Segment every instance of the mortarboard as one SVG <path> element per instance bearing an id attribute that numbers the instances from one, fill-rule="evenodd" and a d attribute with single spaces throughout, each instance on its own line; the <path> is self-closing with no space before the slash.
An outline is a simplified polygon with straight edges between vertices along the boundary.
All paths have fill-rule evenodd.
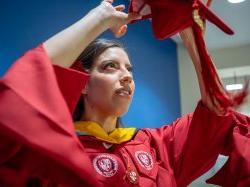
<path id="1" fill-rule="evenodd" d="M 229 93 L 224 89 L 211 58 L 208 53 L 204 39 L 203 34 L 205 27 L 205 19 L 214 24 L 223 31 L 228 34 L 234 34 L 233 30 L 211 11 L 208 7 L 212 0 L 208 0 L 207 5 L 203 4 L 200 0 L 130 0 L 129 12 L 134 12 L 138 13 L 143 17 L 140 19 L 146 19 L 151 18 L 154 35 L 158 39 L 165 39 L 179 33 L 185 44 L 194 63 L 196 70 L 201 72 L 201 76 L 198 75 L 200 86 L 206 94 L 204 95 L 208 96 L 215 111 L 226 111 L 231 107 L 235 107 L 241 104 L 247 95 L 247 85 L 242 91 L 235 94 Z"/>

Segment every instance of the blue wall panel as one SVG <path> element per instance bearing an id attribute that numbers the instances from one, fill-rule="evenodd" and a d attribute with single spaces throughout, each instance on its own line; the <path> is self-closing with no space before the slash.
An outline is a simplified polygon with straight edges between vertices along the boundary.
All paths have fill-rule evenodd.
<path id="1" fill-rule="evenodd" d="M 179 94 L 178 73 L 176 45 L 171 39 L 162 41 L 156 40 L 153 35 L 150 21 L 143 21 L 129 26 L 128 32 L 125 37 L 120 39 L 127 49 L 135 69 L 134 74 L 136 85 L 136 90 L 133 103 L 127 115 L 123 117 L 124 124 L 140 127 L 156 127 L 172 121 L 180 115 L 180 103 Z M 73 23 L 87 13 L 91 8 L 96 6 L 99 1 L 87 0 L 73 0 L 69 1 L 65 0 L 41 1 L 9 1 L 1 0 L 0 13 L 0 76 L 4 73 L 11 63 L 27 50 L 33 47 L 59 31 Z M 111 33 L 106 32 L 100 37 L 113 38 Z M 115 1 L 115 3 L 119 2 L 127 4 L 125 0 Z"/>

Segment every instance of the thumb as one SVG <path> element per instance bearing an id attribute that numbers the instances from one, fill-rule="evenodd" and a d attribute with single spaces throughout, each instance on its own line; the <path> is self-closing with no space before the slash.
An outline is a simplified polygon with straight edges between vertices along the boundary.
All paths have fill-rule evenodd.
<path id="1" fill-rule="evenodd" d="M 127 23 L 128 23 L 134 20 L 138 20 L 142 18 L 142 16 L 140 14 L 136 13 L 129 13 L 127 16 Z"/>
<path id="2" fill-rule="evenodd" d="M 118 38 L 123 36 L 123 34 L 124 36 L 127 30 L 127 25 L 125 25 L 121 26 L 121 27 L 117 29 L 115 28 L 111 29 L 111 30 L 114 35 L 114 36 Z"/>

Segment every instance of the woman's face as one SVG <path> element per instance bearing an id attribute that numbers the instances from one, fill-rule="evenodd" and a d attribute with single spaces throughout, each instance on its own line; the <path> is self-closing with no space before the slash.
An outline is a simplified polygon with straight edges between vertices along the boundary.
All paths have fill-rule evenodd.
<path id="1" fill-rule="evenodd" d="M 90 78 L 87 85 L 85 92 L 85 104 L 88 104 L 91 109 L 100 113 L 107 115 L 119 117 L 126 113 L 132 100 L 133 95 L 135 88 L 132 72 L 132 66 L 129 60 L 127 53 L 122 49 L 118 47 L 112 47 L 107 49 L 99 56 L 96 59 L 90 73 Z"/>

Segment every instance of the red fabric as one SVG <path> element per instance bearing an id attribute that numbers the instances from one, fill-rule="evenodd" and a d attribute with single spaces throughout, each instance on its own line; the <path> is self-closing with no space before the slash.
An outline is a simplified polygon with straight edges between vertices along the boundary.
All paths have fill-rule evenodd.
<path id="1" fill-rule="evenodd" d="M 225 187 L 245 187 L 250 186 L 250 117 L 246 116 L 239 113 L 234 113 L 233 117 L 236 125 L 232 134 L 225 148 L 225 155 L 229 156 L 229 159 L 219 172 L 214 176 L 207 181 L 209 183 L 216 184 Z"/>
<path id="2" fill-rule="evenodd" d="M 136 12 L 142 14 L 144 19 L 151 17 L 152 19 L 152 24 L 153 28 L 156 38 L 160 39 L 164 39 L 170 37 L 188 27 L 193 25 L 193 18 L 192 13 L 194 9 L 193 4 L 194 0 L 156 0 L 158 1 L 152 0 L 131 0 L 129 11 L 132 12 Z M 201 2 L 202 1 L 197 1 L 200 11 L 201 17 L 207 19 L 216 25 L 225 32 L 229 34 L 233 34 L 233 30 L 228 26 L 218 17 Z"/>
<path id="3" fill-rule="evenodd" d="M 44 186 L 51 182 L 63 186 L 134 186 L 124 176 L 128 168 L 136 170 L 139 175 L 139 186 L 178 187 L 186 186 L 197 177 L 209 169 L 214 163 L 219 153 L 223 152 L 229 141 L 231 147 L 227 153 L 230 158 L 229 166 L 225 169 L 220 177 L 236 175 L 241 177 L 234 178 L 235 184 L 249 185 L 249 123 L 249 118 L 230 111 L 226 116 L 218 116 L 199 103 L 194 113 L 179 119 L 169 126 L 164 126 L 157 129 L 140 129 L 131 141 L 114 146 L 110 149 L 104 148 L 102 142 L 91 136 L 79 136 L 80 140 L 76 137 L 69 110 L 64 98 L 74 98 L 81 89 L 73 89 L 69 92 L 62 92 L 67 89 L 57 87 L 59 80 L 67 81 L 66 77 L 71 76 L 68 80 L 80 84 L 87 79 L 86 75 L 72 70 L 55 67 L 57 77 L 43 48 L 39 47 L 27 53 L 12 66 L 0 82 L 0 153 L 0 186 L 17 187 L 25 187 L 28 177 L 39 178 Z M 110 177 L 103 177 L 93 168 L 94 158 L 104 154 L 117 160 L 118 166 L 117 174 Z M 144 151 L 151 155 L 153 163 L 152 168 L 146 169 L 140 164 L 136 155 L 136 151 Z M 240 172 L 230 169 L 237 167 L 242 163 Z M 71 85 L 59 84 L 69 89 Z M 76 88 L 75 84 L 72 88 Z"/>
<path id="4" fill-rule="evenodd" d="M 69 109 L 72 115 L 80 97 L 81 93 L 81 92 L 86 84 L 89 77 L 90 76 L 86 73 L 71 69 L 71 73 L 72 72 L 70 76 L 64 76 L 69 73 L 69 70 L 55 65 L 54 68 L 55 73 L 58 81 L 58 85 L 60 89 L 63 94 L 64 98 L 67 103 Z"/>
<path id="5" fill-rule="evenodd" d="M 204 18 L 216 25 L 222 30 L 228 34 L 233 34 L 233 30 L 228 26 L 201 2 L 202 1 L 196 0 L 131 0 L 129 11 L 139 13 L 143 15 L 143 19 L 152 18 L 152 25 L 155 36 L 159 39 L 164 39 L 172 36 L 188 27 L 192 27 L 195 37 L 195 41 L 198 51 L 200 59 L 202 70 L 202 77 L 205 89 L 208 95 L 211 99 L 213 106 L 218 106 L 214 103 L 219 103 L 219 108 L 223 108 L 226 112 L 230 107 L 236 107 L 244 102 L 247 95 L 247 88 L 240 92 L 234 95 L 227 92 L 223 87 L 218 76 L 211 59 L 207 52 L 206 47 L 203 36 L 203 32 L 200 27 L 195 21 L 193 14 L 196 9 L 198 12 L 199 20 L 203 25 Z"/>
<path id="6" fill-rule="evenodd" d="M 169 155 L 169 160 L 163 159 L 163 165 L 171 164 L 175 178 L 178 187 L 182 187 L 186 186 L 214 165 L 218 155 L 222 151 L 227 140 L 227 135 L 231 133 L 233 126 L 232 118 L 230 113 L 226 116 L 220 117 L 207 109 L 200 103 L 196 109 L 193 116 L 188 116 L 181 118 L 174 123 L 173 123 L 171 128 L 165 127 L 156 130 L 152 130 L 151 138 L 154 143 L 153 146 L 159 152 L 160 158 L 164 158 L 164 155 Z"/>
<path id="7" fill-rule="evenodd" d="M 1 139 L 0 146 L 0 165 L 0 181 L 4 179 L 11 179 L 11 181 L 18 181 L 19 177 L 24 176 L 28 174 L 52 179 L 59 182 L 63 181 L 64 183 L 75 184 L 87 178 L 90 185 L 94 180 L 94 176 L 90 175 L 91 168 L 89 158 L 84 153 L 84 149 L 76 136 L 70 112 L 57 83 L 53 67 L 42 46 L 28 52 L 22 57 L 16 61 L 0 81 L 0 135 Z M 72 93 L 74 99 L 79 94 L 79 90 L 83 89 L 84 83 L 88 77 L 73 70 L 64 71 L 63 68 L 55 67 L 56 76 L 64 75 L 58 79 L 65 81 L 58 84 L 63 86 L 62 91 L 69 89 Z M 63 77 L 68 77 L 69 81 L 74 80 L 75 85 L 66 81 Z M 63 95 L 72 102 L 73 98 Z M 75 176 L 67 179 L 66 175 Z M 19 187 L 23 183 L 20 181 Z M 81 89 L 76 85 L 80 85 Z"/>
<path id="8" fill-rule="evenodd" d="M 248 84 L 246 84 L 244 89 L 236 94 L 232 94 L 228 92 L 224 89 L 211 58 L 208 53 L 206 49 L 206 45 L 204 40 L 202 31 L 201 30 L 198 26 L 199 25 L 194 24 L 192 28 L 193 28 L 196 43 L 198 52 L 200 56 L 201 62 L 202 72 L 202 76 L 205 86 L 206 91 L 214 105 L 217 105 L 214 103 L 219 103 L 220 107 L 224 108 L 226 110 L 230 108 L 231 107 L 236 107 L 243 103 L 245 99 L 248 94 Z"/>
<path id="9" fill-rule="evenodd" d="M 185 187 L 195 179 L 209 169 L 215 162 L 219 153 L 222 151 L 227 139 L 226 138 L 229 133 L 232 132 L 233 124 L 231 113 L 226 116 L 220 117 L 210 111 L 200 103 L 197 107 L 194 113 L 181 118 L 169 125 L 166 125 L 156 129 L 140 129 L 131 141 L 119 145 L 115 145 L 109 150 L 105 149 L 100 140 L 90 136 L 81 136 L 79 137 L 87 153 L 93 161 L 96 156 L 105 154 L 115 158 L 118 162 L 118 172 L 112 177 L 107 177 L 101 176 L 100 182 L 95 185 L 98 186 L 110 186 L 112 183 L 115 186 L 124 186 L 122 187 L 134 186 L 125 178 L 124 178 L 126 170 L 128 170 L 128 161 L 130 164 L 130 169 L 137 171 L 140 177 L 138 186 L 149 187 Z M 152 155 L 153 161 L 153 168 L 148 170 L 141 166 L 136 156 L 136 151 L 144 151 Z"/>

